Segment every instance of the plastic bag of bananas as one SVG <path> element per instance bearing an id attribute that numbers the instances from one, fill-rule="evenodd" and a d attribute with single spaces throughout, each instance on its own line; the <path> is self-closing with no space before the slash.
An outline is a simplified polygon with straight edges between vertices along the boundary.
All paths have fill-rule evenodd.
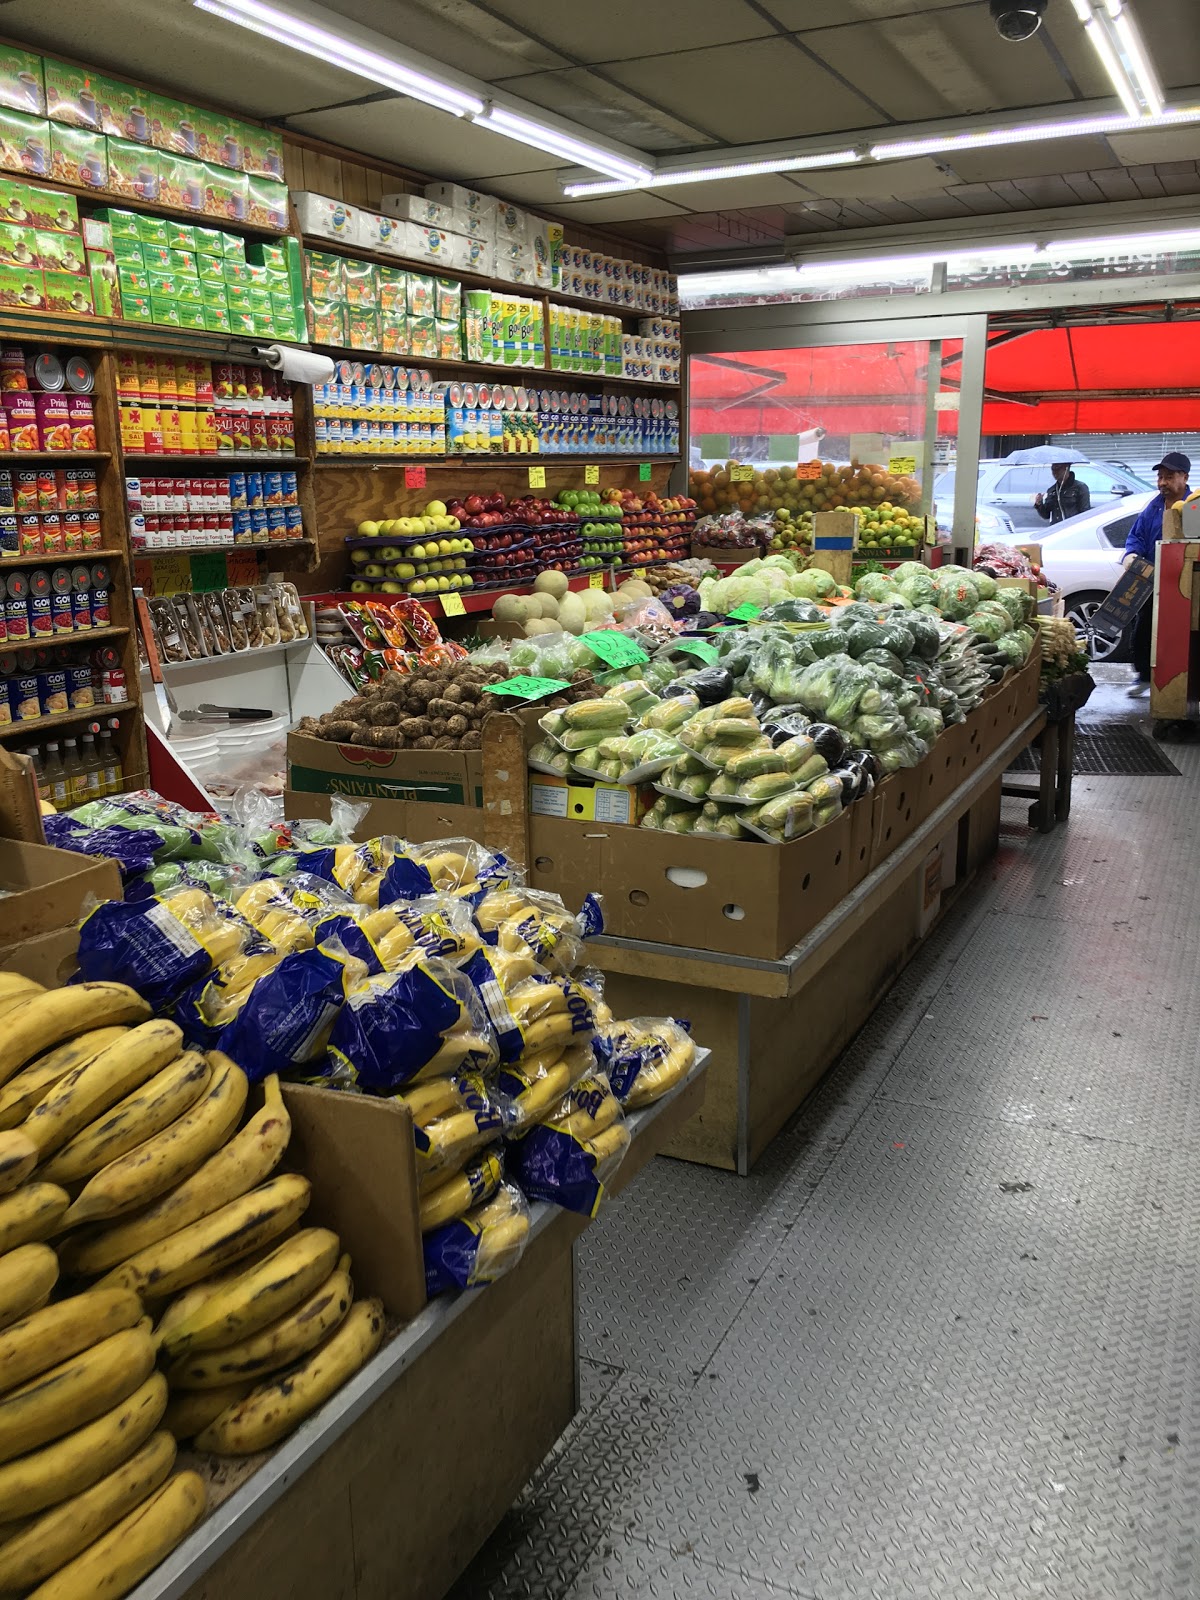
<path id="1" fill-rule="evenodd" d="M 508 887 L 513 869 L 505 856 L 469 839 L 448 839 L 409 847 L 406 854 L 397 856 L 384 875 L 377 899 L 381 906 L 400 900 L 420 899 L 438 891 L 451 894 L 475 906 L 490 890 Z"/>
<path id="2" fill-rule="evenodd" d="M 491 1283 L 518 1264 L 525 1247 L 530 1229 L 530 1209 L 522 1192 L 511 1183 L 502 1183 L 492 1197 L 466 1211 L 462 1216 L 426 1234 L 423 1239 L 426 1291 L 430 1298 L 454 1288 L 466 1289 Z"/>
<path id="3" fill-rule="evenodd" d="M 107 901 L 95 905 L 85 915 L 80 927 L 79 966 L 83 980 L 129 984 L 157 1010 L 164 1010 L 190 984 L 261 940 L 252 925 L 229 904 L 198 888 L 190 887 L 128 901 Z"/>
<path id="4" fill-rule="evenodd" d="M 603 923 L 598 896 L 587 895 L 579 915 L 572 915 L 558 896 L 514 885 L 506 889 L 493 889 L 486 894 L 475 909 L 475 919 L 487 942 L 502 952 L 529 956 L 542 967 L 563 974 L 574 971 L 582 958 L 584 939 L 602 931 Z"/>
<path id="5" fill-rule="evenodd" d="M 507 1155 L 510 1172 L 529 1199 L 546 1201 L 593 1218 L 610 1180 L 626 1154 L 631 1138 L 620 1104 L 603 1072 L 596 1072 L 575 1082 L 541 1122 L 510 1134 Z"/>
<path id="6" fill-rule="evenodd" d="M 629 1110 L 649 1105 L 664 1095 L 686 1076 L 695 1059 L 696 1049 L 686 1023 L 677 1019 L 657 1017 L 638 1017 L 608 1023 L 597 1029 L 593 1049 L 618 1099 Z"/>
<path id="7" fill-rule="evenodd" d="M 401 1092 L 394 1097 L 408 1106 L 413 1118 L 419 1191 L 423 1194 L 443 1182 L 449 1173 L 462 1166 L 473 1153 L 502 1136 L 507 1122 L 503 1104 L 480 1074 L 465 1074 L 432 1079 Z"/>

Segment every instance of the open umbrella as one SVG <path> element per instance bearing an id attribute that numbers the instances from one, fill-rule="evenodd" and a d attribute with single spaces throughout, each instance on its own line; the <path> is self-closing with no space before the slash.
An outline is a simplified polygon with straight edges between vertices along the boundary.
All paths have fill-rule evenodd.
<path id="1" fill-rule="evenodd" d="M 1045 445 L 1013 451 L 1002 459 L 1011 463 L 1032 465 L 1037 464 L 1052 465 L 1058 463 L 1087 463 L 1090 458 L 1067 447 Z"/>

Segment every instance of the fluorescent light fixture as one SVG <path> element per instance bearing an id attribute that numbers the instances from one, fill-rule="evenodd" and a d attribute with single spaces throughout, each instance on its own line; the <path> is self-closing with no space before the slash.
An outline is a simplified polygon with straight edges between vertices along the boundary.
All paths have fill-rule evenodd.
<path id="1" fill-rule="evenodd" d="M 305 5 L 303 10 L 284 9 L 260 0 L 192 0 L 199 9 L 262 36 L 445 111 L 461 116 L 475 115 L 484 109 L 484 98 L 436 78 L 406 63 L 400 49 L 373 49 L 357 41 L 355 25 L 318 5 Z M 388 44 L 381 36 L 377 36 L 382 46 Z"/>
<path id="2" fill-rule="evenodd" d="M 850 149 L 787 157 L 777 157 L 684 169 L 670 168 L 649 172 L 635 184 L 624 182 L 590 182 L 572 183 L 565 186 L 565 194 L 572 198 L 584 198 L 627 191 L 631 188 L 658 188 L 675 185 L 767 174 L 809 170 L 854 164 L 861 159 L 860 152 Z"/>
<path id="3" fill-rule="evenodd" d="M 1078 118 L 1066 118 L 1033 124 L 1021 124 L 967 133 L 934 135 L 906 140 L 890 141 L 871 146 L 870 155 L 879 161 L 935 153 L 952 153 L 959 151 L 1049 140 L 1066 137 L 1143 131 L 1153 127 L 1181 125 L 1200 121 L 1200 105 L 1164 110 L 1157 114 L 1132 116 L 1114 113 Z"/>
<path id="4" fill-rule="evenodd" d="M 893 278 L 902 280 L 930 273 L 937 263 L 957 268 L 1033 259 L 1040 254 L 1038 247 L 1028 239 L 956 251 L 946 250 L 922 254 L 836 259 L 814 258 L 789 266 L 680 276 L 679 291 L 682 297 L 702 298 L 711 295 L 746 293 L 780 293 L 824 283 L 862 281 Z"/>
<path id="5" fill-rule="evenodd" d="M 1048 241 L 1044 248 L 1048 256 L 1076 258 L 1082 260 L 1104 255 L 1129 254 L 1157 254 L 1200 250 L 1200 229 L 1186 229 L 1170 232 L 1132 234 L 1094 238 L 1081 237 Z"/>
<path id="6" fill-rule="evenodd" d="M 1075 11 L 1122 103 L 1131 116 L 1158 115 L 1163 109 L 1162 93 L 1157 77 L 1126 0 L 1072 0 Z"/>
<path id="7" fill-rule="evenodd" d="M 575 137 L 564 130 L 532 120 L 492 102 L 472 117 L 476 125 L 536 148 L 611 175 L 617 189 L 639 186 L 651 176 L 650 167 L 612 150 Z"/>

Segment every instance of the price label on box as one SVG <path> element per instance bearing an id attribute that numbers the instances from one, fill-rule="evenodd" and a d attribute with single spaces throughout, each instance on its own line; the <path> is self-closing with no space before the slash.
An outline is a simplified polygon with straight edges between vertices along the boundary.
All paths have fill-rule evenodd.
<path id="1" fill-rule="evenodd" d="M 598 465 L 590 465 L 585 467 L 584 481 L 586 485 L 599 485 L 600 479 L 600 470 Z"/>
<path id="2" fill-rule="evenodd" d="M 404 479 L 406 488 L 425 488 L 427 480 L 427 474 L 425 465 L 407 465 L 404 469 Z"/>
<path id="3" fill-rule="evenodd" d="M 229 586 L 253 586 L 259 582 L 259 566 L 257 556 L 250 550 L 234 550 L 225 555 L 227 582 Z"/>
<path id="4" fill-rule="evenodd" d="M 643 482 L 649 482 L 652 478 L 652 468 L 651 463 L 645 462 L 639 465 L 639 480 Z"/>
<path id="5" fill-rule="evenodd" d="M 580 640 L 612 670 L 641 664 L 649 660 L 645 650 L 623 634 L 613 631 L 598 631 L 582 635 Z"/>
<path id="6" fill-rule="evenodd" d="M 530 488 L 546 488 L 546 468 L 541 466 L 531 466 L 528 470 L 528 483 Z"/>
<path id="7" fill-rule="evenodd" d="M 821 476 L 822 466 L 817 460 L 798 464 L 796 470 L 796 479 L 810 481 L 815 480 Z"/>
<path id="8" fill-rule="evenodd" d="M 455 592 L 448 592 L 439 595 L 443 611 L 446 616 L 462 616 L 466 614 L 464 605 L 461 595 Z"/>
<path id="9" fill-rule="evenodd" d="M 589 576 L 588 588 L 604 590 L 605 586 L 605 576 L 603 571 L 593 571 Z"/>
<path id="10" fill-rule="evenodd" d="M 569 682 L 550 678 L 527 676 L 519 676 L 497 684 L 484 686 L 484 692 L 530 701 L 542 698 L 569 688 Z"/>
<path id="11" fill-rule="evenodd" d="M 751 465 L 739 464 L 733 466 L 730 470 L 730 480 L 736 482 L 752 482 L 754 477 L 754 471 Z"/>
<path id="12" fill-rule="evenodd" d="M 676 653 L 687 653 L 707 665 L 716 662 L 719 658 L 719 652 L 716 646 L 707 641 L 699 639 L 684 639 L 672 646 L 672 651 Z"/>
<path id="13" fill-rule="evenodd" d="M 163 596 L 192 592 L 192 574 L 190 558 L 186 555 L 155 555 L 154 560 L 154 587 L 156 595 Z"/>

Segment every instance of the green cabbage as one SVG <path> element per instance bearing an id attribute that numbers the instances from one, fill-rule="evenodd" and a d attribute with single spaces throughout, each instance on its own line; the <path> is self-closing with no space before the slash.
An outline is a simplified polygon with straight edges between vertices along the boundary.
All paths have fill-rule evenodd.
<path id="1" fill-rule="evenodd" d="M 935 579 L 936 603 L 943 616 L 952 621 L 964 621 L 977 607 L 979 600 L 978 591 L 970 575 L 958 571 L 942 569 Z"/>

